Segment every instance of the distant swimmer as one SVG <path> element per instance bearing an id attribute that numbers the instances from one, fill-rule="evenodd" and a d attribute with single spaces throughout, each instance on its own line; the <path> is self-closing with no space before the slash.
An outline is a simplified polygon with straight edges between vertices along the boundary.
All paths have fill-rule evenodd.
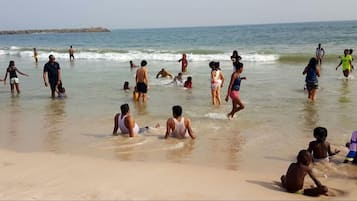
<path id="1" fill-rule="evenodd" d="M 33 48 L 33 52 L 36 65 L 38 62 L 38 53 L 36 48 Z"/>
<path id="2" fill-rule="evenodd" d="M 168 77 L 173 78 L 172 74 L 167 71 L 163 68 L 157 73 L 156 78 L 162 77 L 160 78 L 167 78 Z"/>
<path id="3" fill-rule="evenodd" d="M 240 56 L 239 55 L 237 50 L 234 50 L 231 57 L 232 64 L 233 68 L 233 73 L 235 70 L 235 63 L 239 63 L 241 61 L 242 57 Z"/>
<path id="4" fill-rule="evenodd" d="M 316 77 L 320 77 L 320 68 L 318 65 L 317 59 L 315 58 L 311 58 L 308 64 L 305 68 L 303 72 L 303 75 L 307 74 L 306 75 L 305 81 L 307 90 L 308 90 L 308 99 L 313 102 L 316 100 L 316 92 L 318 88 L 318 78 Z"/>
<path id="5" fill-rule="evenodd" d="M 6 72 L 3 82 L 4 80 L 4 85 L 6 85 L 6 80 L 9 73 L 10 81 L 11 92 L 13 95 L 14 91 L 14 88 L 16 88 L 17 94 L 20 94 L 19 81 L 17 74 L 18 73 L 24 76 L 28 76 L 27 74 L 23 73 L 15 66 L 15 62 L 10 60 L 8 68 L 7 67 Z"/>
<path id="6" fill-rule="evenodd" d="M 130 90 L 129 83 L 128 81 L 125 81 L 123 87 L 124 92 L 125 91 L 129 91 Z"/>
<path id="7" fill-rule="evenodd" d="M 193 88 L 192 87 L 192 77 L 190 76 L 188 76 L 186 81 L 184 83 L 184 88 L 189 89 Z"/>
<path id="8" fill-rule="evenodd" d="M 178 75 L 174 77 L 173 82 L 175 84 L 182 84 L 183 83 L 183 79 L 181 71 L 179 74 L 178 72 Z"/>
<path id="9" fill-rule="evenodd" d="M 130 67 L 130 68 L 134 68 L 139 67 L 138 65 L 134 64 L 132 60 L 129 61 Z"/>
<path id="10" fill-rule="evenodd" d="M 228 87 L 227 94 L 225 100 L 227 101 L 229 100 L 229 96 L 232 100 L 232 110 L 227 115 L 229 119 L 233 118 L 235 113 L 241 111 L 239 110 L 243 110 L 245 107 L 240 98 L 240 88 L 241 82 L 242 80 L 246 80 L 246 77 L 242 77 L 240 76 L 243 71 L 243 63 L 237 62 L 239 63 L 235 63 L 235 65 L 236 71 L 232 73 L 230 82 Z"/>
<path id="11" fill-rule="evenodd" d="M 117 132 L 119 128 L 122 134 L 129 134 L 129 137 L 134 137 L 134 135 L 141 133 L 148 129 L 148 127 L 142 128 L 140 128 L 133 117 L 130 112 L 130 109 L 128 104 L 124 104 L 120 106 L 121 112 L 122 113 L 117 113 L 114 118 L 114 124 L 113 135 L 118 135 Z"/>
<path id="12" fill-rule="evenodd" d="M 165 138 L 166 140 L 169 136 L 174 137 L 179 139 L 183 139 L 188 137 L 188 135 L 193 139 L 197 138 L 196 137 L 193 132 L 191 126 L 191 120 L 188 118 L 184 118 L 182 115 L 182 107 L 178 105 L 172 107 L 172 111 L 173 117 L 168 118 L 166 125 L 166 131 Z"/>
<path id="13" fill-rule="evenodd" d="M 141 66 L 136 72 L 136 79 L 135 77 L 136 82 L 136 86 L 137 90 L 139 93 L 139 101 L 141 97 L 143 102 L 146 102 L 147 98 L 147 93 L 149 85 L 148 72 L 146 65 L 147 67 L 147 63 L 144 59 L 143 61 L 142 59 Z"/>
<path id="14" fill-rule="evenodd" d="M 73 61 L 75 59 L 74 54 L 74 50 L 71 44 L 69 51 L 70 62 L 71 61 Z"/>
<path id="15" fill-rule="evenodd" d="M 352 57 L 349 53 L 349 50 L 347 49 L 344 50 L 344 55 L 340 57 L 341 59 L 341 60 L 337 67 L 336 66 L 336 71 L 341 65 L 342 64 L 343 75 L 344 75 L 347 79 L 353 67 L 352 64 Z"/>
<path id="16" fill-rule="evenodd" d="M 187 57 L 186 53 L 183 53 L 182 56 L 182 58 L 177 61 L 180 62 L 181 62 L 181 72 L 187 72 L 188 63 L 187 58 Z"/>
<path id="17" fill-rule="evenodd" d="M 321 65 L 322 64 L 322 60 L 325 54 L 325 50 L 322 48 L 320 43 L 319 43 L 317 48 L 316 49 L 316 53 L 315 51 L 317 62 L 318 60 L 318 65 Z"/>
<path id="18" fill-rule="evenodd" d="M 281 175 L 281 181 L 282 187 L 290 193 L 303 194 L 303 195 L 312 196 L 316 197 L 317 196 L 326 194 L 328 192 L 328 188 L 325 186 L 323 186 L 313 173 L 312 169 L 308 166 L 312 163 L 312 157 L 310 153 L 306 150 L 301 150 L 298 154 L 297 159 L 297 163 L 291 163 L 285 175 Z M 304 190 L 304 178 L 308 174 L 317 187 L 311 187 Z"/>

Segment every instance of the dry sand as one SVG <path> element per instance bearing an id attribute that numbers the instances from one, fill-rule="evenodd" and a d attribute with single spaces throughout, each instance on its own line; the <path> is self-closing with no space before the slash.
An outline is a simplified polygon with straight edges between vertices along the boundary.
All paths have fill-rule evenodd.
<path id="1" fill-rule="evenodd" d="M 354 200 L 357 194 L 354 186 L 348 187 L 342 182 L 339 185 L 336 181 L 332 184 L 345 188 L 346 193 L 333 190 L 337 197 L 322 196 L 318 198 L 312 198 L 284 192 L 277 183 L 279 174 L 265 174 L 253 173 L 246 170 L 238 171 L 219 169 L 207 167 L 169 163 L 125 162 L 92 158 L 80 156 L 48 153 L 20 153 L 0 150 L 0 199 L 5 200 L 81 200 L 206 200 L 329 200 Z M 328 181 L 326 185 L 330 186 Z"/>

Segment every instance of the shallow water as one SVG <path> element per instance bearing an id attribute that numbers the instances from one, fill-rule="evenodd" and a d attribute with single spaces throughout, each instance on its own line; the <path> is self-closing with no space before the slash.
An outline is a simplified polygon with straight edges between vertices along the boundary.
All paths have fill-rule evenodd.
<path id="1" fill-rule="evenodd" d="M 50 90 L 44 87 L 41 79 L 43 62 L 37 66 L 27 59 L 16 58 L 17 66 L 24 72 L 28 73 L 31 77 L 20 77 L 22 94 L 18 96 L 11 96 L 8 84 L 0 88 L 1 113 L 0 118 L 1 133 L 0 138 L 0 147 L 18 151 L 48 151 L 59 153 L 80 154 L 97 157 L 104 157 L 120 160 L 161 161 L 207 165 L 238 170 L 243 161 L 249 167 L 259 169 L 254 161 L 258 158 L 271 157 L 280 157 L 293 160 L 298 150 L 306 147 L 312 139 L 312 129 L 317 126 L 326 126 L 329 131 L 328 140 L 334 145 L 341 147 L 349 140 L 350 134 L 356 127 L 356 114 L 352 112 L 356 106 L 356 87 L 354 79 L 348 81 L 340 79 L 342 73 L 334 70 L 335 63 L 323 64 L 317 103 L 312 104 L 307 101 L 307 95 L 304 91 L 304 77 L 301 73 L 306 63 L 245 63 L 244 74 L 248 79 L 243 81 L 241 89 L 241 97 L 246 106 L 232 121 L 224 118 L 231 108 L 231 103 L 223 102 L 221 107 L 213 107 L 210 102 L 209 69 L 205 62 L 190 62 L 188 75 L 193 76 L 193 90 L 185 90 L 181 87 L 167 84 L 168 80 L 155 80 L 155 75 L 163 66 L 176 75 L 180 67 L 177 62 L 149 62 L 150 85 L 148 102 L 144 104 L 133 103 L 131 94 L 121 90 L 124 81 L 128 80 L 133 88 L 135 70 L 131 71 L 126 63 L 77 60 L 73 64 L 65 60 L 59 60 L 63 71 L 63 84 L 67 91 L 67 99 L 49 99 Z M 154 126 L 158 123 L 162 126 L 156 129 L 152 128 L 143 135 L 132 139 L 122 136 L 112 137 L 113 118 L 122 103 L 128 103 L 139 126 Z M 171 114 L 171 107 L 176 104 L 183 105 L 184 115 L 192 119 L 194 132 L 198 137 L 196 141 L 189 140 L 163 139 L 166 120 Z M 221 63 L 226 79 L 226 84 L 222 91 L 222 97 L 224 98 L 232 68 L 229 62 Z M 4 56 L 0 59 L 3 64 L 11 58 Z M 244 155 L 248 150 L 252 153 L 253 159 Z"/>

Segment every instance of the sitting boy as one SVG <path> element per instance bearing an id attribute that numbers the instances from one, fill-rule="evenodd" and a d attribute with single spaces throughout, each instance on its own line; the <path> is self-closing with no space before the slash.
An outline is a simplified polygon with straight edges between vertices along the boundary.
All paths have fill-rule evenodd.
<path id="1" fill-rule="evenodd" d="M 311 141 L 307 150 L 313 155 L 313 161 L 316 162 L 324 161 L 329 162 L 329 156 L 331 156 L 335 155 L 341 151 L 338 150 L 334 150 L 336 151 L 332 152 L 331 149 L 329 142 L 326 141 L 327 135 L 327 129 L 323 127 L 316 127 L 313 132 L 313 134 L 316 139 L 315 141 Z"/>
<path id="2" fill-rule="evenodd" d="M 297 159 L 297 163 L 292 163 L 289 167 L 286 174 L 281 176 L 281 181 L 282 185 L 288 192 L 293 193 L 300 193 L 309 196 L 317 196 L 322 195 L 327 193 L 328 191 L 327 187 L 323 186 L 316 178 L 313 174 L 311 168 L 310 170 L 309 166 L 312 161 L 312 157 L 310 153 L 306 150 L 301 150 L 298 154 Z M 317 187 L 307 189 L 303 189 L 304 181 L 306 174 L 310 174 L 309 175 L 316 185 Z"/>

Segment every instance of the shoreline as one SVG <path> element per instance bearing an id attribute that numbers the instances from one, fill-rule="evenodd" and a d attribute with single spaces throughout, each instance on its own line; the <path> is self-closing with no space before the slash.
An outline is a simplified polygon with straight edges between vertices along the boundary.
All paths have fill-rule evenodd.
<path id="1" fill-rule="evenodd" d="M 257 200 L 273 199 L 278 200 L 317 200 L 334 198 L 340 200 L 348 200 L 355 196 L 353 189 L 348 189 L 352 194 L 336 191 L 337 197 L 329 197 L 323 196 L 315 198 L 285 192 L 279 185 L 276 175 L 270 174 L 253 173 L 248 171 L 236 171 L 200 166 L 171 163 L 131 162 L 90 158 L 73 155 L 37 152 L 29 153 L 19 153 L 0 149 L 0 166 L 1 170 L 0 195 L 1 199 L 14 200 L 42 199 L 51 200 L 68 199 L 85 200 L 125 200 L 129 199 L 140 200 Z"/>
<path id="2" fill-rule="evenodd" d="M 24 34 L 28 34 L 47 33 L 82 33 L 89 32 L 87 33 L 98 32 L 111 32 L 109 29 L 101 27 L 91 27 L 89 28 L 83 28 L 65 29 L 39 29 L 21 30 L 6 30 L 0 31 L 0 35 L 5 35 Z"/>

